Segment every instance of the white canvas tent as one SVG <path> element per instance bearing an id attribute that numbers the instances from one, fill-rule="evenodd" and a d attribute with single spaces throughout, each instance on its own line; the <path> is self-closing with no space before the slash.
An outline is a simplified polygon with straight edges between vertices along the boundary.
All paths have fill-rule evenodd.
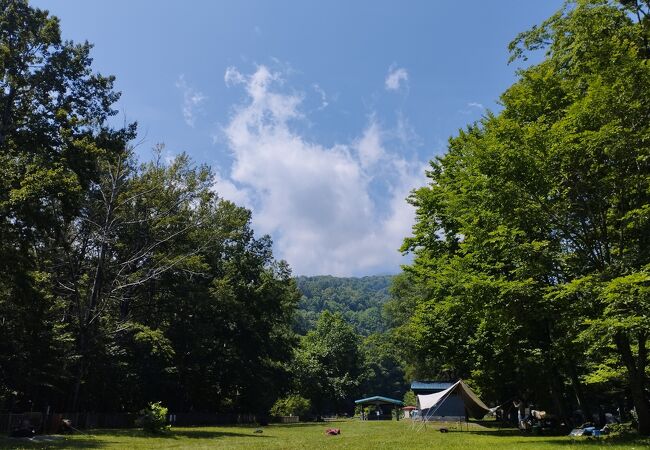
<path id="1" fill-rule="evenodd" d="M 420 416 L 423 420 L 433 417 L 445 416 L 452 417 L 458 417 L 467 415 L 476 419 L 483 418 L 490 410 L 470 388 L 461 380 L 459 380 L 447 389 L 436 393 L 425 395 L 418 395 L 417 397 Z"/>

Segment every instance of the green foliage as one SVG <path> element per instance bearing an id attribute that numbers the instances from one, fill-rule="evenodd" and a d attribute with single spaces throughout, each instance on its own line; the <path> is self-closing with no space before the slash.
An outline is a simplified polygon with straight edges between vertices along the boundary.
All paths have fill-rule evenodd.
<path id="1" fill-rule="evenodd" d="M 317 414 L 351 411 L 353 406 L 352 401 L 358 393 L 364 369 L 359 337 L 352 326 L 347 323 L 339 313 L 333 314 L 325 311 L 321 315 L 314 329 L 310 331 L 301 339 L 300 344 L 295 354 L 292 371 L 295 378 L 296 390 L 301 395 L 309 399 Z"/>
<path id="2" fill-rule="evenodd" d="M 138 422 L 145 432 L 156 434 L 167 431 L 171 428 L 167 423 L 168 408 L 162 406 L 161 402 L 154 402 L 156 403 L 151 403 L 145 408 L 140 411 L 140 417 Z"/>
<path id="3" fill-rule="evenodd" d="M 520 70 L 518 80 L 501 96 L 502 112 L 490 114 L 449 140 L 448 152 L 431 162 L 428 185 L 415 191 L 409 201 L 418 209 L 414 235 L 406 239 L 402 250 L 414 252 L 416 258 L 403 277 L 417 286 L 399 286 L 387 308 L 397 328 L 392 335 L 409 353 L 415 376 L 442 378 L 468 378 L 488 401 L 500 402 L 516 394 L 563 415 L 572 407 L 566 400 L 578 394 L 582 409 L 589 407 L 583 382 L 612 383 L 624 382 L 634 400 L 641 433 L 650 433 L 650 411 L 644 386 L 648 386 L 648 269 L 650 262 L 650 125 L 650 66 L 648 60 L 647 4 L 636 2 L 637 16 L 614 2 L 582 0 L 570 3 L 538 27 L 519 35 L 511 45 L 513 61 L 537 49 L 547 50 L 544 61 Z"/>
<path id="4" fill-rule="evenodd" d="M 3 86 L 0 98 L 0 315 L 3 325 L 0 329 L 0 385 L 17 394 L 8 402 L 17 408 L 28 408 L 65 387 L 73 384 L 71 369 L 74 362 L 64 363 L 65 358 L 76 359 L 74 345 L 77 338 L 69 326 L 68 305 L 58 294 L 69 287 L 52 273 L 53 257 L 63 252 L 77 250 L 62 245 L 62 238 L 73 231 L 68 228 L 78 217 L 84 190 L 96 182 L 100 159 L 112 159 L 122 152 L 127 141 L 134 137 L 135 127 L 130 125 L 116 131 L 107 125 L 107 118 L 115 114 L 112 105 L 120 96 L 113 89 L 113 79 L 94 73 L 91 68 L 90 45 L 61 41 L 58 20 L 45 11 L 30 7 L 25 0 L 1 1 L 0 16 L 0 69 Z"/>
<path id="5" fill-rule="evenodd" d="M 382 308 L 389 297 L 389 288 L 393 276 L 371 276 L 359 278 L 343 278 L 328 276 L 322 276 L 306 277 L 302 276 L 296 278 L 297 285 L 302 294 L 296 319 L 296 329 L 301 335 L 314 328 L 319 316 L 323 311 L 338 312 L 350 323 L 354 325 L 358 333 L 365 335 L 384 332 L 387 328 Z"/>
<path id="6" fill-rule="evenodd" d="M 415 394 L 412 390 L 409 390 L 404 394 L 403 401 L 406 406 L 417 406 L 417 398 Z"/>
<path id="7" fill-rule="evenodd" d="M 267 412 L 272 403 L 289 388 L 288 369 L 297 340 L 292 328 L 299 295 L 287 264 L 273 257 L 271 240 L 265 236 L 257 238 L 251 228 L 250 211 L 223 200 L 214 192 L 214 176 L 207 165 L 196 166 L 185 154 L 164 162 L 162 146 L 156 147 L 153 160 L 139 163 L 129 143 L 136 137 L 135 123 L 116 130 L 108 123 L 120 94 L 113 90 L 113 79 L 93 72 L 89 45 L 60 40 L 59 20 L 21 0 L 0 2 L 0 69 L 4 86 L 0 93 L 0 332 L 0 409 L 43 410 L 50 404 L 67 411 L 136 411 L 149 402 L 160 399 L 173 410 Z"/>
<path id="8" fill-rule="evenodd" d="M 629 423 L 613 423 L 607 425 L 611 435 L 615 436 L 628 435 L 633 431 L 634 427 Z"/>
<path id="9" fill-rule="evenodd" d="M 407 386 L 405 382 L 404 363 L 400 350 L 390 339 L 388 334 L 373 334 L 363 339 L 360 348 L 363 358 L 364 374 L 360 384 L 360 393 L 363 397 L 379 395 L 395 398 L 400 398 Z"/>
<path id="10" fill-rule="evenodd" d="M 274 416 L 296 416 L 303 417 L 308 414 L 311 408 L 311 401 L 295 394 L 277 400 L 272 407 L 269 413 Z"/>

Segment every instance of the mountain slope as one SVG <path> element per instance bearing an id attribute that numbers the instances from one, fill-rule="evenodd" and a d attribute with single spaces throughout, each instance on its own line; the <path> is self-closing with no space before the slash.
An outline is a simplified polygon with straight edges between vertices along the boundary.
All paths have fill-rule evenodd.
<path id="1" fill-rule="evenodd" d="M 393 276 L 388 274 L 383 276 L 370 276 L 358 278 L 345 278 L 329 276 L 300 277 L 296 278 L 297 285 L 302 294 L 297 316 L 296 329 L 299 333 L 303 334 L 313 327 L 318 317 L 322 311 L 340 312 L 348 322 L 354 325 L 359 333 L 363 335 L 385 331 L 385 322 L 382 316 L 382 306 L 389 298 L 389 287 Z"/>

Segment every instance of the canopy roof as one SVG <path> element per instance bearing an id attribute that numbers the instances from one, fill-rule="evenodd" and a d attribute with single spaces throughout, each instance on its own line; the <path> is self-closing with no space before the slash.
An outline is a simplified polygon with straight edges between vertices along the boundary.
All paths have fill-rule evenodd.
<path id="1" fill-rule="evenodd" d="M 411 390 L 416 391 L 441 391 L 449 388 L 454 384 L 453 382 L 431 381 L 418 381 L 416 380 L 411 382 Z"/>
<path id="2" fill-rule="evenodd" d="M 392 404 L 402 406 L 403 402 L 399 400 L 389 398 L 380 396 L 374 396 L 358 400 L 354 400 L 356 404 L 372 404 L 376 405 L 387 404 Z"/>
<path id="3" fill-rule="evenodd" d="M 459 380 L 446 390 L 432 394 L 426 395 L 417 395 L 419 410 L 431 410 L 431 414 L 444 403 L 447 398 L 452 395 L 458 395 L 462 400 L 464 405 L 470 416 L 479 419 L 486 415 L 490 410 L 470 388 L 461 380 Z"/>

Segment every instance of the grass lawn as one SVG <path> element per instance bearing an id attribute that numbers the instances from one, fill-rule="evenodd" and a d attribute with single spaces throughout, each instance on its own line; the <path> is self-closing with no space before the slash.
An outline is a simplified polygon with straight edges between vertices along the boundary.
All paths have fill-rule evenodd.
<path id="1" fill-rule="evenodd" d="M 335 422 L 295 424 L 275 424 L 263 428 L 263 433 L 255 433 L 255 427 L 247 426 L 224 427 L 175 428 L 165 436 L 148 436 L 137 430 L 92 430 L 89 435 L 76 435 L 45 442 L 33 442 L 0 437 L 0 448 L 25 449 L 43 448 L 150 449 L 154 448 L 183 449 L 388 449 L 469 449 L 473 450 L 488 449 L 581 449 L 596 448 L 619 449 L 650 449 L 650 439 L 577 438 L 542 436 L 522 436 L 515 430 L 498 430 L 474 425 L 470 432 L 459 432 L 439 433 L 435 425 L 419 430 L 413 429 L 408 421 L 393 422 L 362 422 L 355 419 Z M 328 436 L 323 433 L 327 427 L 341 428 L 341 436 Z"/>

